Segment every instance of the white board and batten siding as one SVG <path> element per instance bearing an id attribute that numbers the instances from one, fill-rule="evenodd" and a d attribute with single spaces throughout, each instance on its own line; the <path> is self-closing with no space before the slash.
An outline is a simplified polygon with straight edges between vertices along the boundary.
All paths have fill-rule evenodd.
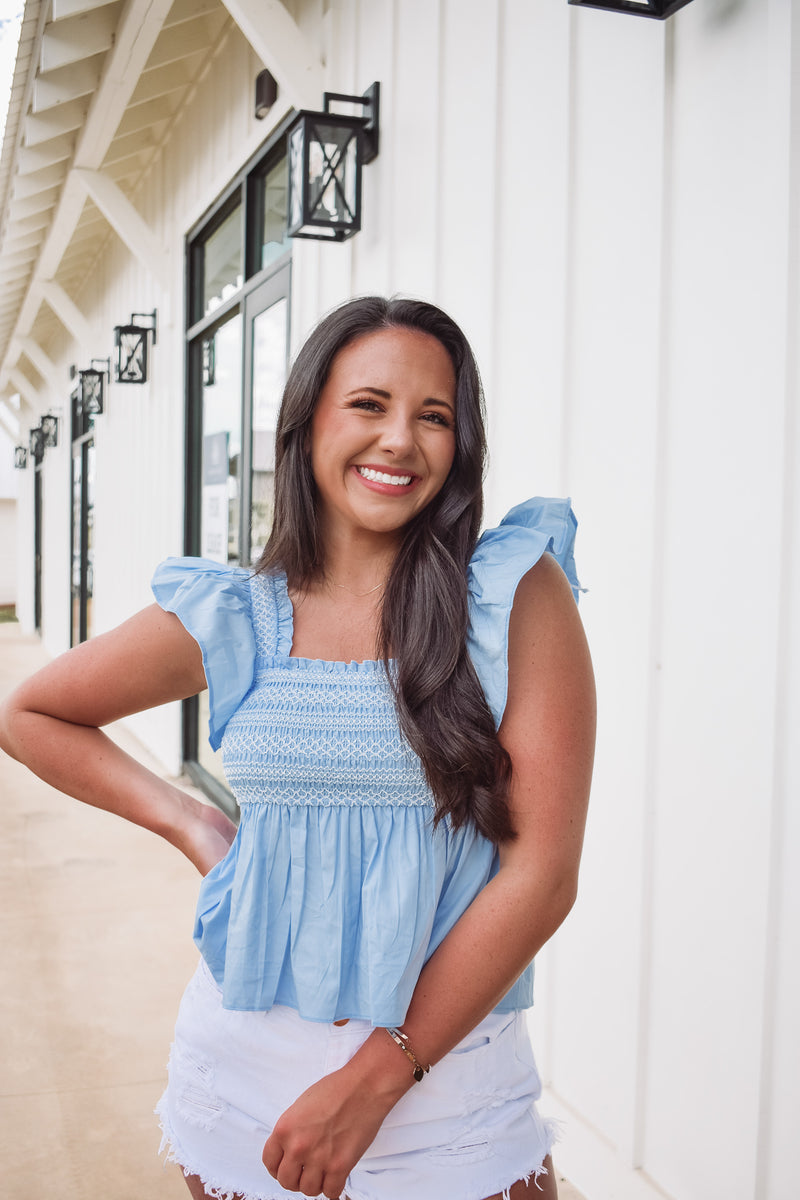
<path id="1" fill-rule="evenodd" d="M 491 420 L 490 517 L 530 492 L 573 493 L 581 525 L 578 558 L 587 588 L 583 611 L 596 658 L 600 699 L 600 741 L 581 902 L 541 967 L 536 1033 L 543 1069 L 568 1123 L 560 1160 L 590 1198 L 623 1194 L 786 1199 L 797 1194 L 787 1130 L 800 1109 L 798 1037 L 789 1016 L 800 1000 L 800 979 L 792 950 L 799 901 L 790 866 L 800 855 L 796 814 L 789 802 L 800 782 L 791 733 L 797 707 L 795 575 L 797 571 L 795 327 L 797 122 L 794 91 L 800 6 L 784 2 L 697 2 L 666 24 L 573 10 L 560 3 L 419 4 L 369 5 L 369 28 L 392 44 L 348 44 L 342 72 L 356 91 L 381 77 L 387 147 L 365 176 L 365 231 L 344 248 L 297 248 L 296 301 L 301 331 L 343 291 L 398 290 L 434 297 L 465 324 L 482 363 Z"/>
<path id="2" fill-rule="evenodd" d="M 789 1014 L 800 1006 L 796 945 L 798 820 L 790 801 L 800 781 L 791 732 L 797 709 L 797 616 L 796 428 L 796 208 L 788 200 L 798 167 L 795 80 L 800 6 L 784 2 L 698 0 L 666 24 L 576 10 L 554 2 L 362 4 L 358 39 L 342 57 L 354 91 L 382 79 L 386 140 L 380 158 L 365 174 L 365 230 L 345 248 L 297 248 L 298 335 L 343 292 L 398 291 L 431 296 L 451 311 L 471 334 L 484 373 L 491 424 L 490 517 L 532 492 L 573 494 L 581 525 L 578 560 L 588 589 L 583 608 L 598 668 L 600 739 L 581 900 L 551 952 L 542 956 L 536 1033 L 543 1069 L 567 1125 L 560 1161 L 591 1200 L 626 1194 L 788 1200 L 797 1193 L 788 1129 L 800 1110 L 800 1044 Z"/>
<path id="3" fill-rule="evenodd" d="M 669 1196 L 677 1200 L 793 1200 L 798 1193 L 793 1147 L 800 1102 L 800 969 L 795 951 L 800 900 L 800 696 L 797 389 L 800 0 L 695 0 L 667 23 L 571 8 L 562 0 L 297 0 L 287 7 L 325 60 L 327 87 L 347 93 L 381 81 L 381 152 L 364 174 L 364 228 L 344 246 L 297 242 L 293 248 L 292 343 L 296 348 L 321 313 L 351 294 L 402 292 L 436 300 L 464 325 L 479 355 L 490 418 L 489 520 L 530 494 L 572 494 L 580 523 L 577 561 L 587 591 L 582 608 L 596 663 L 600 708 L 597 767 L 579 902 L 553 946 L 541 954 L 533 1029 L 549 1107 L 566 1122 L 557 1164 L 591 1200 Z M 75 297 L 93 326 L 106 332 L 133 310 L 160 309 L 159 342 L 147 388 L 112 388 L 113 405 L 97 427 L 96 546 L 108 586 L 97 592 L 97 628 L 108 628 L 148 598 L 146 580 L 159 558 L 182 551 L 183 439 L 182 239 L 287 110 L 282 100 L 261 127 L 252 117 L 252 83 L 260 62 L 231 22 L 209 69 L 134 201 L 169 251 L 170 296 L 111 234 L 90 296 Z M 69 513 L 48 496 L 68 494 L 68 449 L 60 447 L 46 457 L 45 565 L 55 577 L 68 579 Z M 178 714 L 139 717 L 135 729 L 164 762 L 178 762 Z M 65 640 L 62 589 L 56 587 L 44 620 L 53 644 Z"/>

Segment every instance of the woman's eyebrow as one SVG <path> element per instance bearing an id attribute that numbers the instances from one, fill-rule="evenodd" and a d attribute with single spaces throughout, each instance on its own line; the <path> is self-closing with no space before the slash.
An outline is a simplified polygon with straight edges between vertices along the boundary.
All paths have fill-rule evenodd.
<path id="1" fill-rule="evenodd" d="M 350 392 L 345 394 L 347 397 L 366 392 L 370 393 L 385 399 L 391 399 L 391 393 L 381 389 L 369 386 L 355 388 Z"/>
<path id="2" fill-rule="evenodd" d="M 428 397 L 425 402 L 426 404 L 436 406 L 447 410 L 452 413 L 454 412 L 453 406 L 450 402 L 432 397 Z"/>

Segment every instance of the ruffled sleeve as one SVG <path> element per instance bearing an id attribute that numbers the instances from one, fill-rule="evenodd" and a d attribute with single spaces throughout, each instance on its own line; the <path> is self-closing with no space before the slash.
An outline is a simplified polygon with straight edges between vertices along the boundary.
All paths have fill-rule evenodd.
<path id="1" fill-rule="evenodd" d="M 255 644 L 251 615 L 250 572 L 199 558 L 170 558 L 161 563 L 155 572 L 151 585 L 156 600 L 162 609 L 175 614 L 200 647 L 209 691 L 209 740 L 213 749 L 218 750 L 227 722 L 251 687 L 254 672 Z"/>
<path id="2" fill-rule="evenodd" d="M 469 652 L 497 726 L 501 721 L 506 704 L 508 679 L 508 634 L 510 615 L 517 586 L 525 573 L 547 552 L 553 555 L 566 574 L 577 602 L 580 589 L 574 564 L 573 547 L 577 524 L 569 499 L 547 499 L 536 497 L 513 508 L 497 528 L 486 531 L 479 540 L 469 568 L 470 626 L 468 638 Z"/>

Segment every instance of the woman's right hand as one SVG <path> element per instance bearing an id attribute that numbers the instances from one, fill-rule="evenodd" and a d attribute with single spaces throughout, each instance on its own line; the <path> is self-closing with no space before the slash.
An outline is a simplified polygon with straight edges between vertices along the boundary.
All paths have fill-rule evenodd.
<path id="1" fill-rule="evenodd" d="M 204 877 L 213 867 L 225 857 L 236 835 L 237 827 L 229 817 L 214 806 L 202 803 L 185 793 L 180 793 L 185 816 L 181 829 L 175 840 L 175 844 L 193 864 Z"/>

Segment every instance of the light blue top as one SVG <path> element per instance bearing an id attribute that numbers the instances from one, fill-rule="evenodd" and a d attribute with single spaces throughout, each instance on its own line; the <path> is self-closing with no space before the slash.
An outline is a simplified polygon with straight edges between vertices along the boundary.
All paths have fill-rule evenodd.
<path id="1" fill-rule="evenodd" d="M 402 1023 L 421 967 L 497 869 L 495 846 L 469 829 L 454 832 L 446 819 L 433 830 L 433 802 L 419 760 L 401 736 L 383 663 L 374 661 L 343 663 L 292 657 L 293 611 L 283 574 L 259 575 L 200 559 L 169 559 L 157 569 L 152 588 L 161 607 L 176 614 L 201 647 L 209 692 L 211 746 L 222 748 L 225 773 L 241 809 L 241 824 L 227 856 L 202 880 L 194 938 L 222 991 L 225 1008 L 263 1012 L 275 1004 L 288 1005 L 310 1020 L 366 1019 L 379 1026 Z M 534 499 L 516 507 L 479 541 L 469 569 L 470 620 L 469 651 L 497 725 L 506 704 L 508 624 L 515 591 L 522 576 L 547 550 L 558 560 L 578 596 L 572 549 L 576 524 L 568 501 Z M 528 967 L 497 1008 L 508 1012 L 532 1004 L 533 965 Z"/>

